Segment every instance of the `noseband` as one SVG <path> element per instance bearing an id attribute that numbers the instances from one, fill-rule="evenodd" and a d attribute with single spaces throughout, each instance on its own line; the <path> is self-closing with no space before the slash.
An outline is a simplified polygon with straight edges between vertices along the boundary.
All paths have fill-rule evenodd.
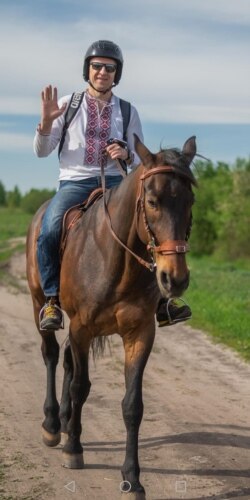
<path id="1" fill-rule="evenodd" d="M 144 226 L 147 233 L 149 237 L 149 242 L 146 248 L 152 253 L 158 253 L 163 255 L 180 254 L 187 253 L 189 250 L 189 246 L 186 240 L 167 240 L 157 247 L 155 243 L 155 238 L 149 226 L 146 215 L 145 204 L 145 198 L 144 181 L 149 177 L 156 174 L 161 173 L 170 172 L 174 172 L 174 167 L 170 166 L 159 166 L 146 171 L 140 178 L 140 182 L 137 199 L 136 205 L 137 213 L 137 233 L 138 231 L 139 220 L 140 210 L 142 213 Z"/>
<path id="2" fill-rule="evenodd" d="M 136 254 L 123 243 L 113 230 L 111 221 L 104 195 L 103 196 L 105 217 L 112 235 L 117 242 L 136 258 L 138 262 L 152 272 L 153 272 L 156 266 L 155 257 L 155 252 L 163 255 L 180 254 L 184 254 L 190 250 L 186 240 L 167 240 L 158 246 L 155 243 L 155 238 L 149 226 L 147 219 L 145 207 L 145 198 L 144 181 L 149 177 L 160 173 L 175 172 L 174 167 L 170 166 L 159 166 L 145 171 L 140 177 L 140 181 L 136 203 L 137 219 L 136 217 L 137 235 L 138 233 L 140 211 L 142 212 L 142 216 L 144 227 L 149 238 L 147 248 L 151 255 L 151 262 L 146 261 Z M 104 170 L 102 167 L 102 182 L 103 194 L 105 191 L 105 179 Z"/>

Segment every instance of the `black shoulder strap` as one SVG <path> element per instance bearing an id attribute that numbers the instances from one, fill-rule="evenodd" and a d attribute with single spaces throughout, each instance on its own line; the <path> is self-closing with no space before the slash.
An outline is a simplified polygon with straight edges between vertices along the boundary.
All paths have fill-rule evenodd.
<path id="1" fill-rule="evenodd" d="M 127 142 L 127 129 L 130 121 L 131 109 L 131 104 L 128 102 L 122 99 L 120 99 L 120 105 L 123 121 L 123 140 Z"/>
<path id="2" fill-rule="evenodd" d="M 65 121 L 58 149 L 58 156 L 59 158 L 64 144 L 66 133 L 69 126 L 79 109 L 81 105 L 84 96 L 84 92 L 80 93 L 73 93 L 67 110 L 65 116 Z M 123 121 L 123 140 L 127 141 L 127 129 L 129 124 L 131 112 L 131 104 L 123 99 L 119 99 L 120 105 Z"/>
<path id="3" fill-rule="evenodd" d="M 84 92 L 80 93 L 73 93 L 71 97 L 69 105 L 65 115 L 65 122 L 63 127 L 62 134 L 59 145 L 58 150 L 58 155 L 59 159 L 64 143 L 67 130 L 69 126 L 79 109 L 81 105 L 84 96 Z"/>

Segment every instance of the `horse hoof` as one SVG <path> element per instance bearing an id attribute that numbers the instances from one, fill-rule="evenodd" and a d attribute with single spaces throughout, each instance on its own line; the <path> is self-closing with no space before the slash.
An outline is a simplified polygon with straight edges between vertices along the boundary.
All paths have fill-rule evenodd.
<path id="1" fill-rule="evenodd" d="M 67 468 L 74 469 L 80 469 L 84 468 L 83 453 L 75 454 L 70 454 L 63 452 L 63 463 L 62 465 Z"/>
<path id="2" fill-rule="evenodd" d="M 55 434 L 50 433 L 47 431 L 42 427 L 42 438 L 43 442 L 46 446 L 53 447 L 57 446 L 60 443 L 61 439 L 61 433 L 59 432 Z"/>
<path id="3" fill-rule="evenodd" d="M 126 493 L 122 493 L 121 495 L 121 499 L 124 500 L 146 500 L 146 497 L 144 492 L 130 492 Z"/>
<path id="4" fill-rule="evenodd" d="M 64 432 L 61 432 L 61 439 L 60 443 L 63 447 L 65 445 L 68 439 L 68 434 Z"/>

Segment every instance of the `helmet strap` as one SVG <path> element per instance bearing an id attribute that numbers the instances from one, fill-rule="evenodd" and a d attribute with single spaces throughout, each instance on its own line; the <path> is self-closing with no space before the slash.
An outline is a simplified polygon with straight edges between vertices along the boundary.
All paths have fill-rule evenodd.
<path id="1" fill-rule="evenodd" d="M 113 81 L 113 84 L 107 89 L 103 91 L 101 90 L 96 89 L 93 84 L 92 84 L 90 80 L 88 80 L 88 83 L 96 92 L 104 94 L 108 93 L 115 85 L 116 87 L 116 85 Z"/>

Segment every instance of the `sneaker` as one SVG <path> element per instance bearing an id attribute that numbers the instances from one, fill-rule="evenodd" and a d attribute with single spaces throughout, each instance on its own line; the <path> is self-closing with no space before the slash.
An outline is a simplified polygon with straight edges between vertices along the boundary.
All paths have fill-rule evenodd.
<path id="1" fill-rule="evenodd" d="M 184 305 L 180 306 L 172 299 L 166 299 L 162 298 L 159 303 L 156 315 L 156 319 L 157 319 L 159 327 L 165 326 L 188 320 L 192 317 L 192 313 L 190 308 L 182 299 L 178 299 L 184 303 Z"/>
<path id="2" fill-rule="evenodd" d="M 64 328 L 63 315 L 62 311 L 56 298 L 54 297 L 50 297 L 46 302 L 42 309 L 41 309 L 39 318 L 40 328 L 42 330 L 57 330 L 61 328 Z"/>

